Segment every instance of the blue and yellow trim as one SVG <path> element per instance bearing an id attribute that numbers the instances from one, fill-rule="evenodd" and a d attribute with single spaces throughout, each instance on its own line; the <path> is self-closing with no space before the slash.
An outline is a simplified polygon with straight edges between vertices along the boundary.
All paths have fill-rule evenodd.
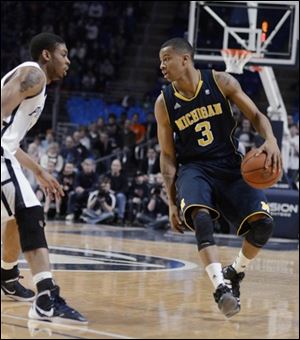
<path id="1" fill-rule="evenodd" d="M 194 231 L 194 228 L 191 226 L 189 224 L 186 219 L 186 217 L 185 215 L 188 209 L 192 207 L 201 207 L 206 209 L 216 214 L 216 217 L 211 218 L 214 220 L 220 219 L 218 218 L 221 216 L 219 212 L 216 210 L 208 206 L 199 204 L 192 204 L 187 206 L 186 206 L 184 210 L 183 211 L 183 215 L 184 221 L 186 225 L 190 230 Z"/>
<path id="2" fill-rule="evenodd" d="M 258 211 L 251 214 L 245 217 L 239 226 L 236 233 L 239 236 L 244 236 L 248 231 L 249 233 L 249 229 L 245 231 L 241 234 L 240 233 L 241 230 L 245 222 L 251 217 L 259 214 L 263 214 L 269 217 L 273 220 L 273 218 L 270 214 L 265 211 L 261 210 L 263 211 Z"/>
<path id="3" fill-rule="evenodd" d="M 199 69 L 200 78 L 196 89 L 195 95 L 191 98 L 188 98 L 179 93 L 176 88 L 173 82 L 172 81 L 172 86 L 174 90 L 174 95 L 178 98 L 184 101 L 191 101 L 197 97 L 201 89 L 203 84 L 203 80 L 201 80 L 201 73 Z"/>

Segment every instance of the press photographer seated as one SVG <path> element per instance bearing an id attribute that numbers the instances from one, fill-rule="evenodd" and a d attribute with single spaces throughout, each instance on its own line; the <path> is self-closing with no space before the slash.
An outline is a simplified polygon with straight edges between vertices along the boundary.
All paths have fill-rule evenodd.
<path id="1" fill-rule="evenodd" d="M 140 223 L 146 223 L 146 228 L 161 229 L 168 229 L 169 225 L 168 208 L 168 203 L 167 196 L 164 185 L 160 183 L 156 183 L 150 191 L 150 197 L 143 212 L 137 215 L 137 218 Z"/>
<path id="2" fill-rule="evenodd" d="M 90 193 L 88 199 L 87 206 L 84 210 L 80 218 L 87 223 L 95 224 L 100 223 L 111 223 L 114 219 L 114 211 L 116 203 L 116 198 L 113 191 L 111 189 L 111 179 L 105 176 L 101 176 L 98 183 L 99 189 Z"/>

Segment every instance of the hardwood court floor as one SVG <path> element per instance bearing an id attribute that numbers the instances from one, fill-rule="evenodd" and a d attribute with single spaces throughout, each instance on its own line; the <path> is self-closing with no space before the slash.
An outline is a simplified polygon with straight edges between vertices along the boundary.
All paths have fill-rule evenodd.
<path id="1" fill-rule="evenodd" d="M 35 338 L 70 339 L 143 339 L 181 339 L 185 338 L 202 339 L 241 339 L 245 338 L 262 339 L 299 339 L 299 265 L 298 250 L 264 250 L 248 269 L 241 290 L 242 311 L 231 319 L 226 319 L 218 310 L 212 296 L 213 288 L 199 262 L 195 244 L 166 241 L 152 232 L 141 231 L 151 237 L 140 239 L 141 230 L 136 228 L 125 228 L 71 224 L 52 222 L 47 227 L 48 242 L 51 248 L 51 258 L 55 268 L 60 269 L 54 272 L 55 278 L 61 288 L 63 297 L 89 319 L 89 326 L 60 326 L 42 322 L 32 322 L 27 319 L 29 304 L 13 302 L 1 302 L 1 316 L 2 322 L 1 339 Z M 240 249 L 221 245 L 220 252 L 223 265 L 231 263 Z M 23 282 L 32 287 L 29 271 L 24 269 L 22 273 L 25 277 Z"/>

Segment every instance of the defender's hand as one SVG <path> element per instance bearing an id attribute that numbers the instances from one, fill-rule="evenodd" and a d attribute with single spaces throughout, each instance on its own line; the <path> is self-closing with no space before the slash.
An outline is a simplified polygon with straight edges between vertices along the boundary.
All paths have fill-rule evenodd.
<path id="1" fill-rule="evenodd" d="M 36 178 L 46 195 L 50 195 L 49 196 L 52 200 L 54 196 L 59 199 L 63 196 L 64 196 L 64 192 L 61 185 L 60 185 L 54 177 L 44 170 L 43 170 L 36 174 Z"/>
<path id="2" fill-rule="evenodd" d="M 171 223 L 172 229 L 181 233 L 184 233 L 184 226 L 181 219 L 180 220 L 179 211 L 176 205 L 171 205 L 169 208 L 169 218 Z"/>

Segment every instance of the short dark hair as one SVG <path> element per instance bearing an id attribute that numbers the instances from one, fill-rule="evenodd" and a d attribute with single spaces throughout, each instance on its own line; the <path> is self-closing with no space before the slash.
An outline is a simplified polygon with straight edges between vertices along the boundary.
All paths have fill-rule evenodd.
<path id="1" fill-rule="evenodd" d="M 192 46 L 186 39 L 182 38 L 174 38 L 170 39 L 163 44 L 160 49 L 167 47 L 172 47 L 176 50 L 183 52 L 186 52 L 190 54 L 192 61 L 194 58 L 194 50 Z"/>
<path id="2" fill-rule="evenodd" d="M 59 44 L 63 44 L 65 43 L 63 39 L 59 36 L 52 33 L 43 32 L 33 37 L 30 43 L 30 51 L 32 58 L 34 61 L 38 61 L 39 58 L 43 50 L 47 50 L 51 52 L 55 50 L 56 46 Z"/>

